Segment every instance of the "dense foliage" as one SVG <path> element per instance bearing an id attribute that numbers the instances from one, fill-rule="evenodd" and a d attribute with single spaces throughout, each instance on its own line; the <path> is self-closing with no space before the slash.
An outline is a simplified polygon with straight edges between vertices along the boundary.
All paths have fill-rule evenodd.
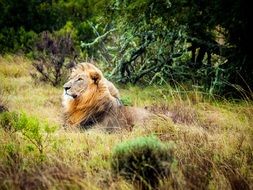
<path id="1" fill-rule="evenodd" d="M 137 0 L 133 1 L 125 0 L 93 0 L 77 1 L 65 0 L 52 1 L 44 0 L 38 1 L 32 0 L 12 1 L 2 0 L 0 4 L 0 53 L 21 51 L 26 52 L 34 51 L 34 45 L 38 38 L 38 34 L 44 31 L 63 33 L 62 31 L 70 32 L 79 55 L 83 59 L 92 58 L 102 63 L 106 70 L 108 75 L 118 81 L 123 83 L 160 84 L 178 85 L 183 83 L 187 88 L 196 87 L 211 94 L 232 94 L 250 95 L 253 84 L 253 73 L 251 44 L 252 40 L 249 17 L 250 11 L 245 1 L 237 1 L 220 0 L 208 1 L 186 0 Z"/>

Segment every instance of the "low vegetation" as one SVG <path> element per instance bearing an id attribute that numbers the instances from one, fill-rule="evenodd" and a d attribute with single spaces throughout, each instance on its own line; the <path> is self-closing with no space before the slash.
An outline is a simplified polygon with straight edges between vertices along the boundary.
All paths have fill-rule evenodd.
<path id="1" fill-rule="evenodd" d="M 126 179 L 133 183 L 137 188 L 146 189 L 150 188 L 151 189 L 157 187 L 159 183 L 159 179 L 169 176 L 170 172 L 170 168 L 174 160 L 172 150 L 170 146 L 161 143 L 157 138 L 153 137 L 138 137 L 138 138 L 121 143 L 117 145 L 113 151 L 112 156 L 112 169 L 114 173 L 122 176 Z"/>
<path id="2" fill-rule="evenodd" d="M 113 164 L 115 154 L 121 150 L 125 153 L 122 159 L 126 159 L 123 165 L 127 164 L 130 157 L 124 156 L 131 150 L 135 150 L 137 155 L 141 155 L 140 150 L 134 148 L 142 147 L 142 142 L 146 142 L 152 153 L 153 149 L 159 156 L 148 160 L 156 163 L 155 167 L 162 170 L 166 168 L 161 167 L 160 162 L 171 163 L 171 156 L 173 157 L 173 161 L 169 168 L 169 175 L 163 175 L 159 180 L 158 189 L 253 189 L 253 103 L 248 100 L 235 101 L 211 97 L 197 91 L 188 91 L 167 86 L 156 87 L 152 86 L 145 88 L 128 85 L 119 87 L 123 101 L 129 105 L 140 106 L 155 110 L 162 114 L 168 114 L 172 117 L 168 119 L 163 117 L 155 119 L 144 127 L 135 126 L 133 130 L 108 134 L 97 129 L 93 129 L 85 131 L 73 130 L 64 130 L 62 126 L 61 101 L 62 88 L 49 86 L 48 84 L 35 83 L 30 74 L 34 70 L 31 61 L 21 56 L 8 56 L 0 57 L 0 119 L 0 189 L 136 189 L 136 185 L 132 177 L 126 181 L 124 175 L 115 175 Z M 165 153 L 164 149 L 173 149 Z M 154 180 L 158 176 L 151 176 Z M 164 156 L 168 152 L 169 156 Z M 147 181 L 152 179 L 147 177 Z"/>

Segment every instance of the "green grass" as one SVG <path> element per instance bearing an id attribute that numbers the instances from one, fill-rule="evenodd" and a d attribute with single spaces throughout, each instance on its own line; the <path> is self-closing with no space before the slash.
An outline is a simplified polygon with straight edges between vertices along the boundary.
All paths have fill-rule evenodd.
<path id="1" fill-rule="evenodd" d="M 147 88 L 142 88 L 130 85 L 120 89 L 123 101 L 129 105 L 144 107 L 145 106 L 162 114 L 169 114 L 172 119 L 157 118 L 144 127 L 136 126 L 133 131 L 108 134 L 96 129 L 86 131 L 70 130 L 63 130 L 62 125 L 61 100 L 62 89 L 43 84 L 36 84 L 29 75 L 33 70 L 30 61 L 20 56 L 6 56 L 0 58 L 0 106 L 6 106 L 10 112 L 1 114 L 0 141 L 0 189 L 136 189 L 132 182 L 126 181 L 123 177 L 114 175 L 111 168 L 111 159 L 114 148 L 122 142 L 145 136 L 155 135 L 163 144 L 174 143 L 174 157 L 177 162 L 176 167 L 172 168 L 170 176 L 162 180 L 159 189 L 253 189 L 253 103 L 248 100 L 237 101 L 216 99 L 197 91 L 188 91 L 180 89 L 174 89 L 168 86 L 159 87 L 151 86 Z M 8 120 L 10 126 L 24 126 L 14 130 L 8 129 Z M 15 119 L 15 112 L 20 119 Z M 55 129 L 50 132 L 46 129 Z"/>

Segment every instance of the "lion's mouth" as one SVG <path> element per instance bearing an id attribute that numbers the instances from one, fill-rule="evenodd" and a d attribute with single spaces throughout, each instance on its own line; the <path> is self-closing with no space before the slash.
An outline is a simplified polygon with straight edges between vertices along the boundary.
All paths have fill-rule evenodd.
<path id="1" fill-rule="evenodd" d="M 78 97 L 77 96 L 76 94 L 70 94 L 66 92 L 65 91 L 65 95 L 66 95 L 74 99 Z"/>

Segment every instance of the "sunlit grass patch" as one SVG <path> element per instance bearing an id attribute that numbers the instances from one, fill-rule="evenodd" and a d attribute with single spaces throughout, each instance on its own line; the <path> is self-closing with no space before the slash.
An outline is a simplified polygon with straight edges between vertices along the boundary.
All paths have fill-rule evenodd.
<path id="1" fill-rule="evenodd" d="M 1 96 L 8 102 L 8 106 L 10 110 L 17 111 L 22 110 L 30 113 L 35 116 L 52 121 L 55 123 L 61 123 L 61 113 L 59 112 L 61 105 L 61 96 L 62 92 L 60 88 L 54 88 L 49 85 L 41 84 L 35 84 L 31 78 L 29 73 L 32 69 L 32 67 L 29 60 L 22 57 L 5 56 L 1 58 L 0 71 L 1 82 L 0 85 L 1 91 L 3 92 Z M 17 67 L 23 74 L 15 77 L 12 75 L 14 71 L 10 68 Z M 5 68 L 4 64 L 8 66 L 9 70 L 1 70 L 1 68 Z M 9 75 L 5 75 L 2 71 L 9 73 Z"/>
<path id="2" fill-rule="evenodd" d="M 0 63 L 1 61 L 0 68 L 0 72 L 3 77 L 11 77 L 16 78 L 29 75 L 29 72 L 27 72 L 28 65 L 32 63 L 27 59 L 22 56 L 17 56 L 5 55 L 4 57 L 0 57 Z"/>
<path id="3" fill-rule="evenodd" d="M 1 74 L 5 77 L 10 77 L 17 78 L 23 76 L 27 74 L 26 71 L 26 70 L 20 68 L 20 66 L 14 65 L 12 63 L 12 65 L 5 63 L 7 64 L 3 63 L 5 64 L 1 65 L 0 70 Z"/>
<path id="4" fill-rule="evenodd" d="M 169 88 L 152 86 L 148 87 L 141 87 L 129 85 L 123 88 L 120 88 L 120 91 L 122 98 L 128 102 L 128 104 L 135 106 L 143 106 L 141 107 L 148 106 L 154 104 L 160 105 L 166 103 L 171 97 L 166 93 L 169 92 L 171 89 L 172 88 L 168 86 L 168 87 Z"/>

